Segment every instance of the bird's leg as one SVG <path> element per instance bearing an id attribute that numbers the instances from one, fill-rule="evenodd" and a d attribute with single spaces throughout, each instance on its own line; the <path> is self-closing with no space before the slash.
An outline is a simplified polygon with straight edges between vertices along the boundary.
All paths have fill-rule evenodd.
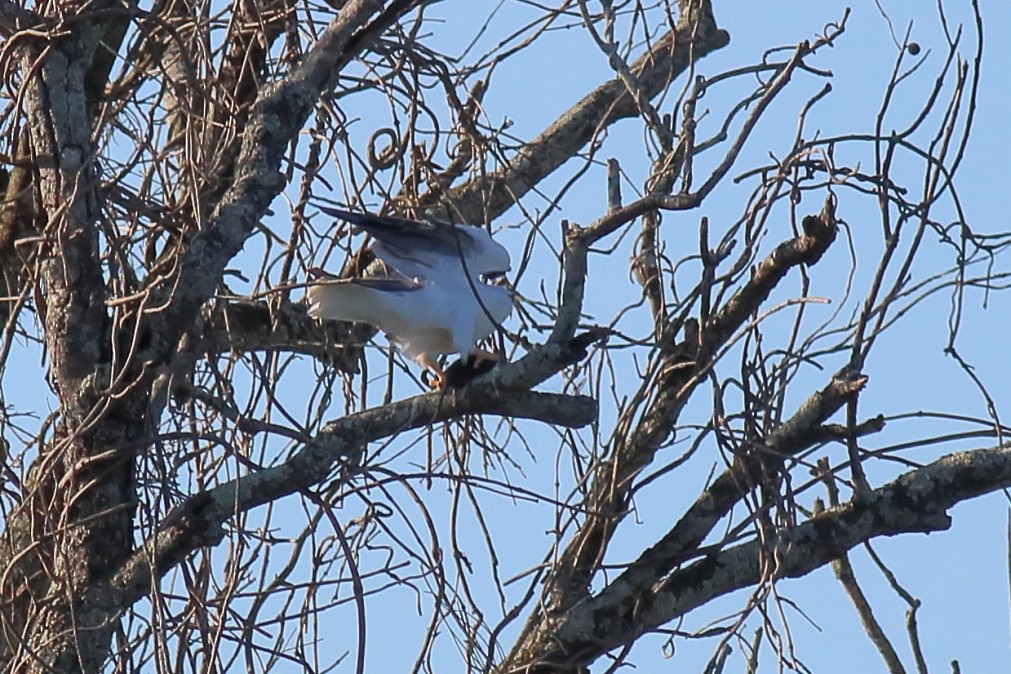
<path id="1" fill-rule="evenodd" d="M 429 387 L 433 390 L 441 390 L 444 386 L 445 378 L 445 374 L 441 366 L 427 353 L 419 356 L 415 359 L 417 363 L 431 373 L 431 377 L 427 382 Z"/>

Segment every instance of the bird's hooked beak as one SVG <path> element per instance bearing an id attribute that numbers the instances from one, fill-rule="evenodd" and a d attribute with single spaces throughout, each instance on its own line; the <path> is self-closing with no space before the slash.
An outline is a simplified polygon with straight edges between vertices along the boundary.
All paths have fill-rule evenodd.
<path id="1" fill-rule="evenodd" d="M 489 272 L 481 275 L 481 280 L 486 284 L 496 286 L 508 286 L 508 282 L 505 275 L 508 270 L 500 271 Z"/>

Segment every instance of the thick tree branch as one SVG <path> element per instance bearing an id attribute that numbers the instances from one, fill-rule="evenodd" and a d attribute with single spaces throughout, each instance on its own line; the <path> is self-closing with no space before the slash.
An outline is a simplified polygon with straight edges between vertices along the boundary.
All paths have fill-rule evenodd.
<path id="1" fill-rule="evenodd" d="M 789 419 L 785 421 L 759 445 L 735 457 L 732 465 L 706 488 L 672 529 L 625 570 L 612 586 L 634 593 L 643 591 L 684 561 L 700 554 L 699 547 L 716 525 L 742 497 L 760 483 L 763 472 L 780 468 L 786 459 L 812 447 L 822 439 L 822 424 L 859 393 L 868 379 L 860 374 L 843 371 L 835 376 L 825 388 L 812 395 Z"/>
<path id="2" fill-rule="evenodd" d="M 367 23 L 368 17 L 384 8 L 379 0 L 353 0 L 346 5 L 300 64 L 283 80 L 264 89 L 254 105 L 244 134 L 233 184 L 213 211 L 210 220 L 194 238 L 183 255 L 175 271 L 168 277 L 148 280 L 153 305 L 165 309 L 151 315 L 145 330 L 151 341 L 148 357 L 160 361 L 171 353 L 183 330 L 195 320 L 198 310 L 216 290 L 227 262 L 238 252 L 285 183 L 279 168 L 286 147 L 302 127 L 319 96 L 332 80 L 339 65 L 346 57 L 345 49 L 357 30 Z"/>
<path id="3" fill-rule="evenodd" d="M 867 497 L 833 508 L 792 529 L 781 530 L 772 542 L 753 541 L 707 557 L 663 579 L 645 592 L 630 594 L 616 581 L 592 599 L 577 605 L 553 622 L 552 639 L 544 642 L 548 647 L 529 661 L 537 664 L 506 670 L 546 674 L 564 668 L 588 665 L 598 657 L 723 595 L 766 581 L 771 559 L 775 561 L 771 580 L 801 577 L 825 565 L 846 551 L 876 537 L 912 533 L 928 533 L 948 529 L 952 518 L 946 512 L 955 504 L 1011 485 L 1011 446 L 1005 446 L 950 454 L 927 466 L 906 473 L 893 482 L 869 493 Z"/>
<path id="4" fill-rule="evenodd" d="M 471 414 L 492 414 L 516 418 L 525 418 L 573 428 L 587 425 L 597 419 L 597 402 L 591 398 L 514 390 L 501 390 L 489 383 L 473 385 L 451 394 L 430 393 L 361 412 L 330 423 L 300 451 L 284 463 L 240 478 L 193 496 L 168 515 L 160 531 L 109 577 L 99 595 L 112 598 L 99 620 L 110 619 L 149 592 L 156 580 L 199 548 L 219 543 L 224 534 L 223 524 L 238 514 L 321 483 L 340 465 L 355 466 L 369 443 L 405 431 Z M 353 477 L 353 470 L 344 480 Z"/>
<path id="5" fill-rule="evenodd" d="M 31 10 L 26 9 L 8 0 L 0 0 L 0 37 L 7 38 L 22 30 L 40 27 L 46 20 L 42 16 Z"/>
<path id="6" fill-rule="evenodd" d="M 494 173 L 482 176 L 442 193 L 429 196 L 441 206 L 424 204 L 442 216 L 457 222 L 485 222 L 504 212 L 536 185 L 574 156 L 606 128 L 617 121 L 639 115 L 641 111 L 621 78 L 615 78 L 600 86 L 571 107 L 537 137 L 524 145 L 508 166 Z M 698 11 L 681 14 L 675 29 L 665 34 L 630 67 L 644 100 L 652 99 L 666 89 L 672 81 L 698 60 L 729 43 L 729 34 L 715 27 L 709 2 L 701 2 Z"/>
<path id="7" fill-rule="evenodd" d="M 257 351 L 285 351 L 303 354 L 330 361 L 340 372 L 357 373 L 363 345 L 375 331 L 362 324 L 334 321 L 319 321 L 308 317 L 304 303 L 284 302 L 278 307 L 272 307 L 265 301 L 236 300 L 222 302 L 215 307 L 205 325 L 204 334 L 196 349 L 198 353 L 248 352 Z"/>
<path id="8" fill-rule="evenodd" d="M 20 63 L 31 95 L 25 97 L 32 155 L 44 159 L 39 167 L 41 204 L 47 216 L 46 233 L 50 247 L 42 270 L 47 292 L 46 309 L 43 313 L 53 379 L 60 393 L 61 411 L 75 432 L 98 402 L 100 381 L 85 384 L 84 380 L 95 373 L 102 359 L 101 347 L 105 331 L 104 281 L 101 267 L 97 226 L 101 208 L 94 149 L 84 91 L 85 65 L 96 44 L 99 30 L 90 24 L 72 39 L 56 40 L 47 51 L 40 42 L 23 46 Z"/>
<path id="9" fill-rule="evenodd" d="M 93 119 L 97 119 L 100 107 L 104 101 L 110 73 L 115 63 L 132 18 L 137 13 L 137 0 L 119 0 L 111 3 L 107 15 L 95 21 L 100 26 L 101 36 L 85 76 L 85 84 L 86 96 L 89 112 Z"/>
<path id="10" fill-rule="evenodd" d="M 26 185 L 36 180 L 28 210 L 43 228 L 41 273 L 46 295 L 40 309 L 50 364 L 49 377 L 60 398 L 60 426 L 45 444 L 24 486 L 25 497 L 16 513 L 10 516 L 0 548 L 2 618 L 0 622 L 0 668 L 29 672 L 82 670 L 98 671 L 106 653 L 113 626 L 104 623 L 85 633 L 76 633 L 67 597 L 78 596 L 131 548 L 134 495 L 131 463 L 103 461 L 96 458 L 140 434 L 144 419 L 129 402 L 105 397 L 112 373 L 108 358 L 109 320 L 98 224 L 102 216 L 102 197 L 87 99 L 86 72 L 103 34 L 104 25 L 85 14 L 72 31 L 26 39 L 15 51 L 24 79 L 25 139 L 21 145 L 37 163 L 37 173 L 21 175 Z M 8 225 L 22 216 L 20 200 L 3 217 Z M 32 606 L 41 595 L 51 597 L 31 620 Z M 110 9 L 110 3 L 98 3 L 91 8 L 97 12 Z"/>
<path id="11" fill-rule="evenodd" d="M 705 327 L 693 348 L 698 350 L 694 367 L 674 368 L 661 377 L 660 390 L 628 437 L 616 441 L 612 459 L 598 469 L 588 509 L 592 513 L 566 548 L 548 588 L 554 598 L 553 610 L 559 610 L 586 598 L 590 579 L 597 569 L 616 526 L 626 511 L 628 495 L 633 487 L 633 478 L 650 462 L 677 422 L 680 412 L 704 373 L 711 367 L 714 354 L 764 301 L 790 270 L 801 264 L 814 265 L 836 237 L 836 224 L 830 201 L 820 216 L 809 216 L 804 219 L 804 234 L 782 243 L 759 265 L 752 277 L 713 317 Z"/>

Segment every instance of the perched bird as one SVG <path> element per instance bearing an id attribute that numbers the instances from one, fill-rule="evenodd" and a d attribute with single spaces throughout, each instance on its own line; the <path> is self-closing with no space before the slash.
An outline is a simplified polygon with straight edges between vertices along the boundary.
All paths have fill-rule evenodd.
<path id="1" fill-rule="evenodd" d="M 373 253 L 395 272 L 388 278 L 324 279 L 310 285 L 306 295 L 311 317 L 369 323 L 384 331 L 406 355 L 433 374 L 432 388 L 442 388 L 445 382 L 444 374 L 436 359 L 439 355 L 455 353 L 486 360 L 498 357 L 475 347 L 477 343 L 492 333 L 512 313 L 513 296 L 507 288 L 492 284 L 501 279 L 510 268 L 509 252 L 482 228 L 465 225 L 407 220 L 321 207 L 322 212 L 348 222 L 374 236 Z"/>

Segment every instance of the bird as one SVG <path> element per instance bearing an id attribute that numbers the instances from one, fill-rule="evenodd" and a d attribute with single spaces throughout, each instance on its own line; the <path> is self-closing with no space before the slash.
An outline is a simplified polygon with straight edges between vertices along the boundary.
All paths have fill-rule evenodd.
<path id="1" fill-rule="evenodd" d="M 483 228 L 435 221 L 421 221 L 320 207 L 321 212 L 348 222 L 374 237 L 373 254 L 393 271 L 386 277 L 339 279 L 318 270 L 310 270 L 318 279 L 309 284 L 306 295 L 309 315 L 315 318 L 369 323 L 385 332 L 407 357 L 411 358 L 432 375 L 430 383 L 433 389 L 442 389 L 446 383 L 445 374 L 436 357 L 459 352 L 464 359 L 497 360 L 498 356 L 478 348 L 477 344 L 500 326 L 513 311 L 512 292 L 500 284 L 511 267 L 509 252 Z"/>

